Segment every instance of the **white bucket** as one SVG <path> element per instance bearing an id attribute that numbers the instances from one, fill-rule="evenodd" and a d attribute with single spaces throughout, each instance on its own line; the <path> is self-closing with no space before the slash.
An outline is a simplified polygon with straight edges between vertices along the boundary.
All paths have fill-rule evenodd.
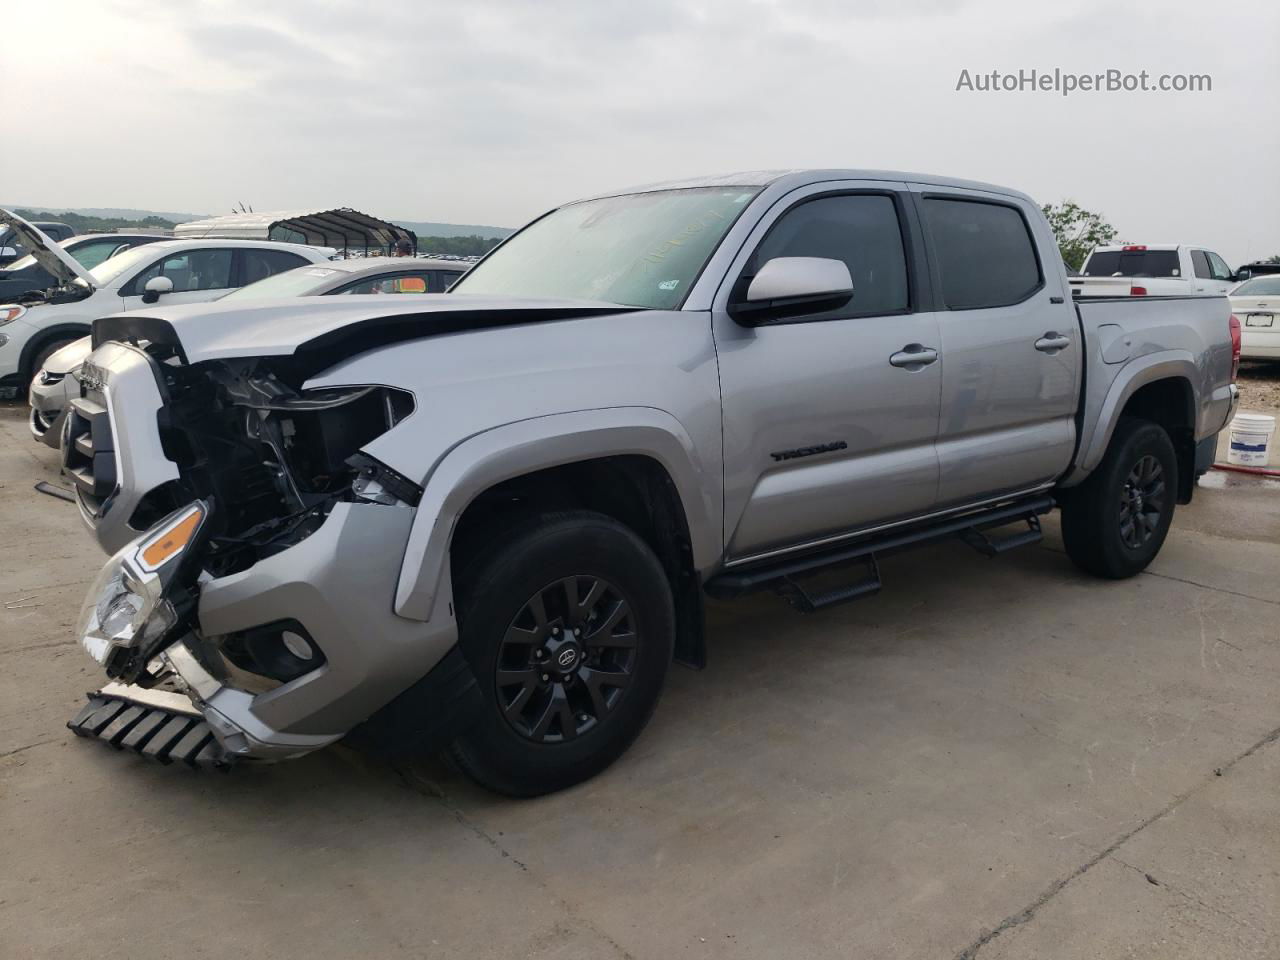
<path id="1" fill-rule="evenodd" d="M 1270 452 L 1270 444 L 1276 429 L 1276 417 L 1268 415 L 1249 413 L 1238 413 L 1229 424 L 1229 446 L 1227 459 L 1230 464 L 1257 467 L 1264 467 L 1268 465 Z"/>

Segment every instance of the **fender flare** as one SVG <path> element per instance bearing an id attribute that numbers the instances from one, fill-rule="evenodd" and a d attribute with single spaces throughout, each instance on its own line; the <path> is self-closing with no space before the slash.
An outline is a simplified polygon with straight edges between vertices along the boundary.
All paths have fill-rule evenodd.
<path id="1" fill-rule="evenodd" d="M 671 414 L 653 407 L 613 407 L 562 413 L 513 422 L 476 434 L 450 449 L 438 462 L 427 478 L 406 547 L 395 598 L 395 613 L 410 619 L 430 621 L 437 599 L 448 591 L 449 551 L 456 523 L 472 500 L 495 484 L 542 469 L 610 456 L 637 455 L 653 458 L 668 472 L 682 504 L 690 534 L 695 567 L 702 571 L 718 562 L 722 546 L 722 518 L 718 500 L 719 478 L 706 470 L 685 427 Z"/>
<path id="2" fill-rule="evenodd" d="M 1193 430 L 1197 429 L 1198 420 L 1195 407 L 1195 384 L 1201 375 L 1193 357 L 1188 351 L 1161 351 L 1147 355 L 1125 364 L 1112 383 L 1098 411 L 1093 432 L 1082 445 L 1079 466 L 1080 471 L 1090 472 L 1098 466 L 1104 456 L 1119 419 L 1119 415 L 1130 398 L 1141 388 L 1156 381 L 1168 379 L 1183 379 L 1191 389 L 1190 409 L 1186 411 Z"/>

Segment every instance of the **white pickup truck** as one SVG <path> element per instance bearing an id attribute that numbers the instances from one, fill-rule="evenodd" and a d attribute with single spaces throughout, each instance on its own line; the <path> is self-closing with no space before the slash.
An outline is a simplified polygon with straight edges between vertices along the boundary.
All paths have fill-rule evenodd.
<path id="1" fill-rule="evenodd" d="M 1078 276 L 1069 278 L 1073 297 L 1186 295 L 1196 293 L 1219 295 L 1226 293 L 1239 280 L 1220 255 L 1202 247 L 1176 244 L 1125 244 L 1096 247 L 1088 256 Z"/>

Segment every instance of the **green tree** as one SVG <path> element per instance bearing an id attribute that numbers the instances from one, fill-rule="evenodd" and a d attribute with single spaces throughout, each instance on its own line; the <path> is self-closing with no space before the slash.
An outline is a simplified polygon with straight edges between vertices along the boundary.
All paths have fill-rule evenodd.
<path id="1" fill-rule="evenodd" d="M 1072 269 L 1079 270 L 1088 254 L 1094 247 L 1112 242 L 1117 237 L 1117 231 L 1099 214 L 1086 210 L 1070 199 L 1057 204 L 1045 204 L 1042 208 L 1057 240 L 1063 261 Z"/>
<path id="2" fill-rule="evenodd" d="M 1268 258 L 1265 262 L 1269 263 L 1273 263 L 1280 264 L 1280 254 L 1275 254 Z"/>
<path id="3" fill-rule="evenodd" d="M 419 236 L 417 240 L 417 248 L 419 256 L 429 256 L 433 254 L 445 254 L 469 256 L 482 256 L 499 243 L 501 238 L 484 237 L 476 235 L 453 237 Z"/>

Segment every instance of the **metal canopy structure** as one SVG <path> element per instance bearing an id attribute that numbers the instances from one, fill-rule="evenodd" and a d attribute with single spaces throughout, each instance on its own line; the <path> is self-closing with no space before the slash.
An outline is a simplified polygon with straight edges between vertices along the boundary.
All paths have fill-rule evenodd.
<path id="1" fill-rule="evenodd" d="M 416 254 L 417 236 L 411 230 L 350 208 L 336 208 L 327 210 L 295 210 L 260 213 L 243 212 L 180 224 L 174 228 L 173 236 L 180 239 L 217 238 L 259 240 L 281 240 L 335 248 L 346 254 L 390 253 L 401 240 L 408 241 Z"/>

